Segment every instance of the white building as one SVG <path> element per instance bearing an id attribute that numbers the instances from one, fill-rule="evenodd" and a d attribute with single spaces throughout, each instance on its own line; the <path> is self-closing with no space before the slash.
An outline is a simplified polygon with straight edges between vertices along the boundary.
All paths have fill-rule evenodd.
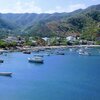
<path id="1" fill-rule="evenodd" d="M 74 36 L 70 36 L 66 37 L 66 40 L 70 42 L 72 42 L 76 41 L 76 37 Z"/>
<path id="2" fill-rule="evenodd" d="M 25 41 L 25 39 L 18 37 L 14 36 L 16 37 L 13 36 L 9 36 L 6 38 L 2 40 L 9 43 L 13 42 L 20 43 L 26 42 Z"/>
<path id="3" fill-rule="evenodd" d="M 17 40 L 17 37 L 9 36 L 5 39 L 3 40 L 9 43 L 12 42 L 17 42 L 18 38 Z"/>
<path id="4" fill-rule="evenodd" d="M 46 37 L 45 37 L 43 38 L 42 39 L 48 44 L 46 45 L 50 45 L 50 38 Z"/>
<path id="5" fill-rule="evenodd" d="M 48 41 L 50 39 L 47 37 L 41 38 L 45 41 Z"/>

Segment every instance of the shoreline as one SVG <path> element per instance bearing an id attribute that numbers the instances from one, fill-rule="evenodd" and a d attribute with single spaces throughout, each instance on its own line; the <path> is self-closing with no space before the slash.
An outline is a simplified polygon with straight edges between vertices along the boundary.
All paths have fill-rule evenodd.
<path id="1" fill-rule="evenodd" d="M 53 49 L 66 48 L 75 48 L 78 47 L 76 48 L 80 47 L 78 48 L 85 47 L 100 47 L 100 45 L 74 45 L 70 46 L 44 46 L 32 47 L 34 49 Z"/>
<path id="2" fill-rule="evenodd" d="M 44 46 L 30 47 L 23 47 L 21 48 L 20 46 L 20 49 L 11 49 L 7 50 L 0 48 L 0 52 L 13 51 L 25 51 L 30 50 L 34 51 L 39 50 L 51 49 L 55 49 L 66 48 L 79 48 L 83 47 L 94 48 L 100 48 L 100 45 L 77 45 L 67 46 L 69 45 L 65 46 L 61 45 L 63 46 Z"/>
<path id="3" fill-rule="evenodd" d="M 72 48 L 77 47 L 100 47 L 100 45 L 75 45 L 71 46 L 66 46 L 69 47 L 74 47 Z"/>

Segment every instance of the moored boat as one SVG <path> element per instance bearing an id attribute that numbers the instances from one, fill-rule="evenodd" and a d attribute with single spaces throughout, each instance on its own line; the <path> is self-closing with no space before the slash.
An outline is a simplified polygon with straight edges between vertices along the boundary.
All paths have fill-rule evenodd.
<path id="1" fill-rule="evenodd" d="M 5 61 L 1 59 L 0 58 L 0 63 L 3 63 Z"/>
<path id="2" fill-rule="evenodd" d="M 31 54 L 31 52 L 29 51 L 23 51 L 24 54 Z"/>
<path id="3" fill-rule="evenodd" d="M 44 62 L 43 57 L 40 57 L 36 56 L 32 58 L 28 58 L 29 63 L 30 62 L 37 63 L 43 63 Z"/>
<path id="4" fill-rule="evenodd" d="M 79 52 L 79 55 L 84 55 L 88 56 L 92 55 L 88 52 L 86 51 L 83 51 Z"/>
<path id="5" fill-rule="evenodd" d="M 0 72 L 0 76 L 11 76 L 13 74 L 10 72 Z"/>
<path id="6" fill-rule="evenodd" d="M 64 55 L 66 54 L 62 52 L 58 52 L 55 54 L 60 55 Z"/>
<path id="7" fill-rule="evenodd" d="M 0 55 L 4 53 L 2 52 L 0 52 Z"/>
<path id="8" fill-rule="evenodd" d="M 40 54 L 36 54 L 33 56 L 38 57 L 44 57 L 44 55 Z"/>

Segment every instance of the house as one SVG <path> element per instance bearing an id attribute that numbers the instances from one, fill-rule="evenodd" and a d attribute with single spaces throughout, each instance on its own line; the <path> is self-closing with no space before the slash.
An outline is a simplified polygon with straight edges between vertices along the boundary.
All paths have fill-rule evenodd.
<path id="1" fill-rule="evenodd" d="M 88 41 L 86 40 L 80 40 L 79 43 L 81 45 L 86 45 Z"/>
<path id="2" fill-rule="evenodd" d="M 30 42 L 32 42 L 32 46 L 37 46 L 37 41 L 33 40 Z"/>
<path id="3" fill-rule="evenodd" d="M 9 36 L 6 38 L 2 40 L 8 43 L 16 42 L 16 43 L 20 44 L 25 42 L 25 39 L 20 37 L 13 36 Z"/>
<path id="4" fill-rule="evenodd" d="M 6 37 L 8 38 L 2 39 L 6 42 L 9 43 L 13 42 L 17 42 L 18 41 L 17 37 L 11 36 Z"/>
<path id="5" fill-rule="evenodd" d="M 68 42 L 72 42 L 76 41 L 76 37 L 74 36 L 70 36 L 66 37 L 66 39 Z"/>
<path id="6" fill-rule="evenodd" d="M 48 37 L 41 38 L 43 39 L 43 40 L 47 42 L 49 39 Z"/>
<path id="7" fill-rule="evenodd" d="M 50 38 L 46 37 L 45 37 L 43 38 L 42 39 L 47 43 L 45 44 L 50 45 Z"/>

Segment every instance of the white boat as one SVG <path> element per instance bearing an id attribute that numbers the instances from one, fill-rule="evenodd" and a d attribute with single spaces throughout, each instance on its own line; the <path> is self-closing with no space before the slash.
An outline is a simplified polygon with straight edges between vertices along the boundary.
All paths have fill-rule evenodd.
<path id="1" fill-rule="evenodd" d="M 71 52 L 74 50 L 71 48 L 68 50 Z"/>
<path id="2" fill-rule="evenodd" d="M 81 55 L 85 55 L 88 56 L 92 55 L 88 52 L 86 51 L 82 51 L 78 53 Z"/>
<path id="3" fill-rule="evenodd" d="M 44 55 L 40 54 L 36 54 L 33 56 L 40 57 L 44 57 Z"/>
<path id="4" fill-rule="evenodd" d="M 46 53 L 48 54 L 45 54 L 45 56 L 50 56 L 50 53 Z"/>
<path id="5" fill-rule="evenodd" d="M 10 72 L 0 72 L 0 76 L 11 76 L 13 74 Z"/>
<path id="6" fill-rule="evenodd" d="M 84 50 L 85 49 L 81 48 L 77 51 L 80 52 L 84 52 Z"/>
<path id="7" fill-rule="evenodd" d="M 30 62 L 37 63 L 43 63 L 44 62 L 43 57 L 40 57 L 36 56 L 32 58 L 28 58 L 29 63 Z"/>

